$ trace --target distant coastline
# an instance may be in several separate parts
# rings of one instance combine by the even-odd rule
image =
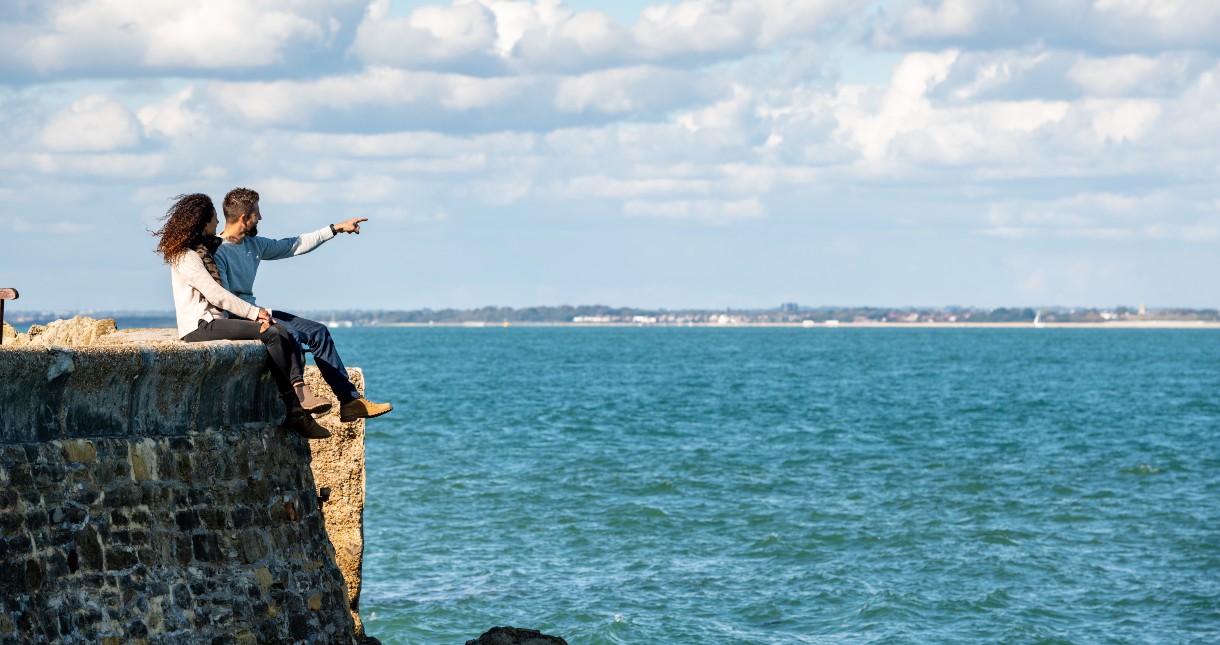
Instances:
[[[811,328],[1092,328],[1199,329],[1220,328],[1220,312],[1216,309],[1160,308],[1118,306],[1112,308],[1048,307],[868,307],[804,306],[786,302],[772,309],[643,309],[601,305],[512,307],[485,307],[474,309],[360,310],[303,310],[299,314],[335,327],[399,326],[404,327],[446,326],[451,327],[534,326],[601,327],[782,327]],[[176,324],[172,311],[101,311],[91,310],[23,311],[10,309],[4,318],[19,331],[79,314],[98,319],[113,318],[120,329],[172,327]]]
[[[511,322],[507,323],[477,322],[383,323],[369,326],[405,328],[488,328],[519,327],[608,328],[770,328],[836,329],[996,329],[1004,328],[1053,329],[1220,329],[1219,321],[1143,320],[1139,321],[1090,322],[1070,323],[1044,323],[1036,327],[1031,323],[1007,322],[970,322],[960,323],[926,322],[904,323],[869,322],[832,324],[818,323],[813,324],[761,322],[757,323],[653,323],[605,322],[596,323],[554,322],[533,323],[529,322]]]

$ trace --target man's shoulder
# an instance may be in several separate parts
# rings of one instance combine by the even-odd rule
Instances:
[[[256,252],[274,241],[268,238],[257,236],[245,237],[241,242],[235,243],[225,239],[218,249],[218,253],[221,251],[232,254],[248,253],[252,251]]]
[[[230,254],[238,252],[238,245],[234,244],[228,240],[224,240],[216,249],[213,254],[215,258],[219,258]]]

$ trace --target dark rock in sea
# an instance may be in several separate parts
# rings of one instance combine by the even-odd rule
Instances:
[[[466,645],[568,645],[566,640],[562,638],[543,634],[536,630],[524,629],[507,626],[505,627],[494,627],[476,639],[466,641]]]

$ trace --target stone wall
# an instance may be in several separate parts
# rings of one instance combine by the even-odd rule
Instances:
[[[145,336],[118,333],[91,347],[0,347],[0,642],[155,643],[354,642],[359,632],[353,614],[358,596],[360,538],[358,511],[353,524],[350,500],[363,505],[363,424],[339,424],[336,417],[322,422],[337,433],[326,457],[313,461],[311,450],[327,451],[278,428],[284,414],[264,365],[265,351],[258,342],[182,344],[156,334]],[[355,592],[350,592],[325,528],[331,520],[351,533],[342,550],[354,555]],[[359,482],[359,488],[316,483],[312,465],[343,482]],[[319,501],[319,486],[331,489],[325,503]]]

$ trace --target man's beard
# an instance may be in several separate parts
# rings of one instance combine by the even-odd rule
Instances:
[[[247,237],[252,237],[257,236],[258,231],[257,224],[252,224],[246,228],[245,235]]]

